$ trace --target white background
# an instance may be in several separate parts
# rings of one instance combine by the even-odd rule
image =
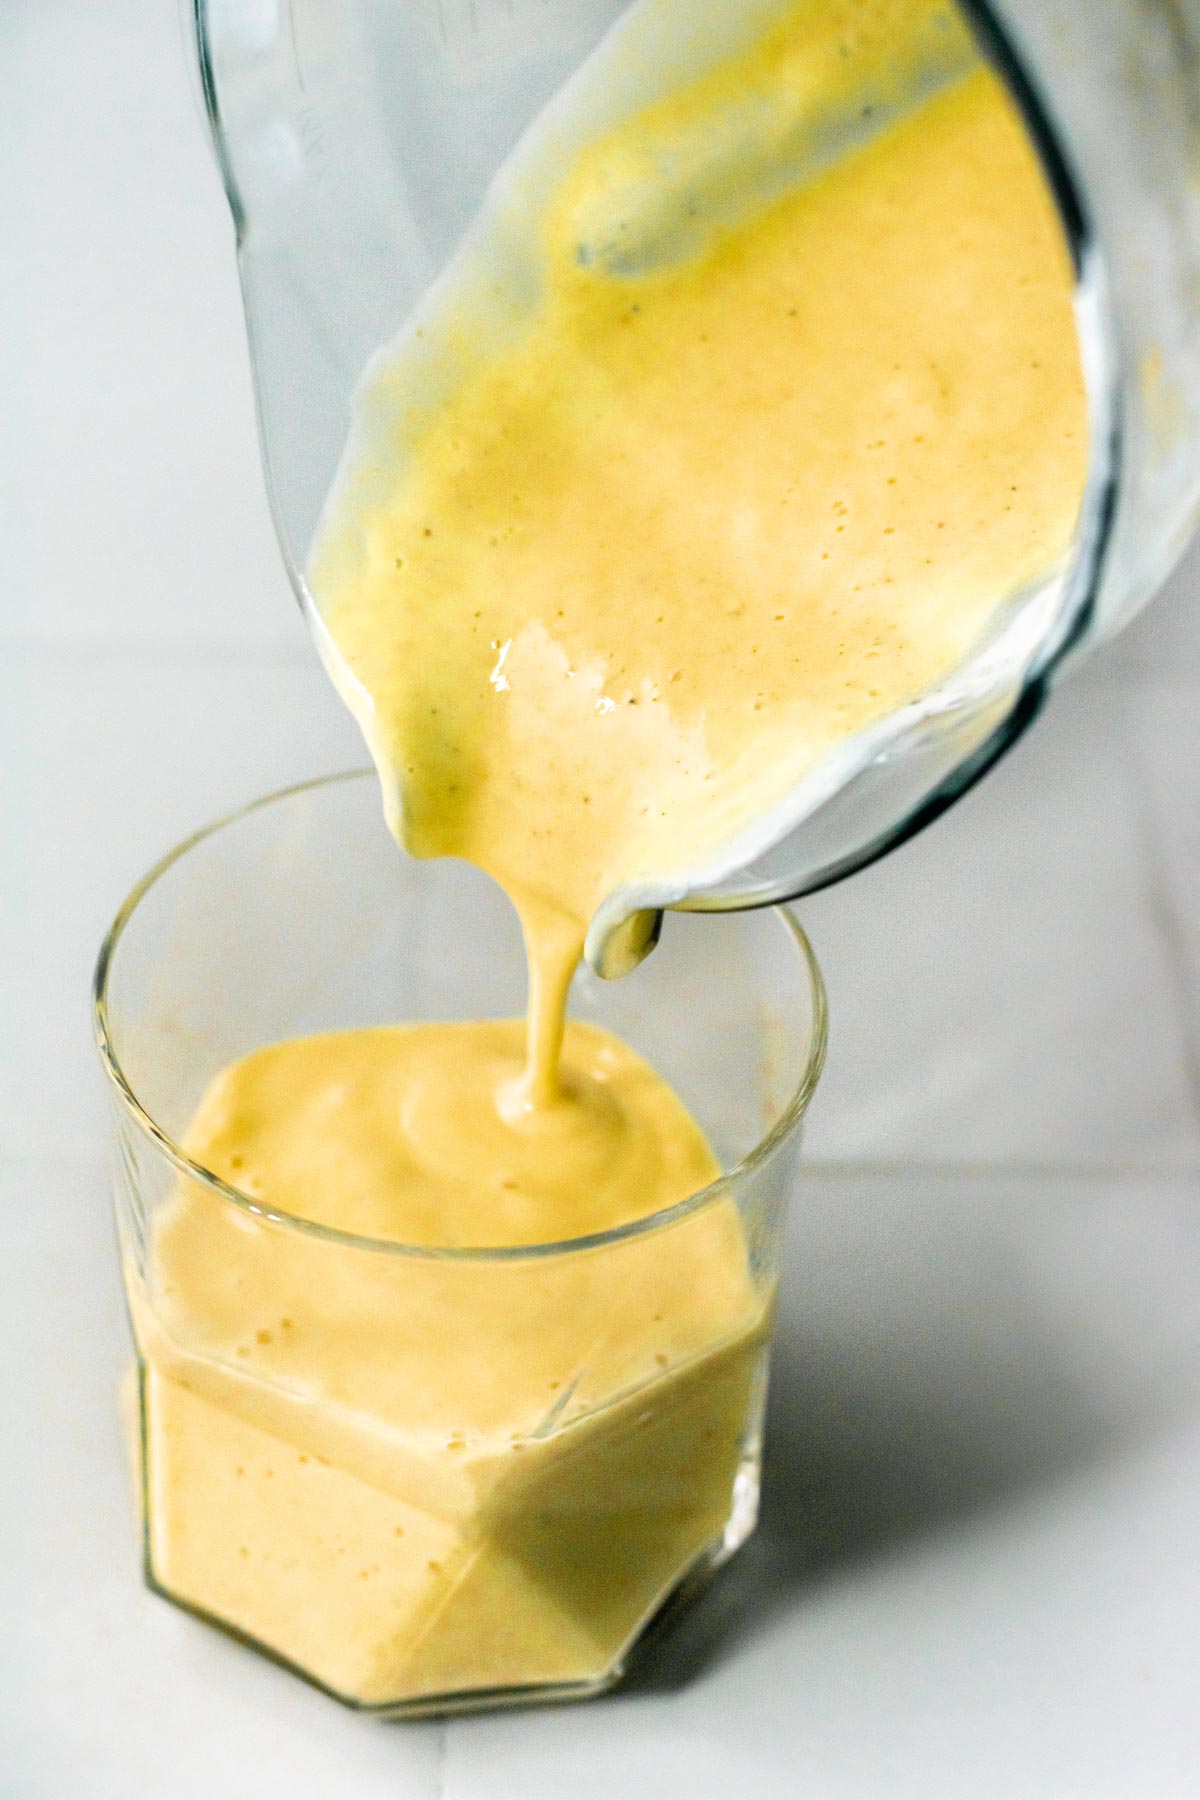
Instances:
[[[609,1800],[747,1793],[767,1800],[1194,1799],[1200,1785],[1200,563],[1194,554],[1150,613],[1063,692],[1031,738],[953,815],[884,865],[801,909],[827,969],[835,1022],[830,1072],[811,1119],[809,1168],[795,1207],[774,1388],[766,1513],[758,1539],[628,1691],[590,1708],[396,1727],[356,1718],[142,1591],[113,1398],[126,1347],[103,1175],[104,1104],[86,1020],[90,962],[109,915],[145,864],[190,828],[274,784],[363,760],[354,732],[317,666],[279,565],[263,501],[227,214],[195,115],[170,0],[4,0],[0,7],[0,468],[3,1081],[0,1090],[0,1327],[4,1371],[0,1793],[4,1800],[327,1800]]]

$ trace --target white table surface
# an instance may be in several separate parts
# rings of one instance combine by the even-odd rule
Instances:
[[[362,760],[354,731],[319,671],[281,573],[263,501],[227,217],[192,106],[173,6],[158,0],[3,0],[0,105],[3,620],[0,642],[5,1020],[0,1118],[0,1333],[4,1333],[0,1769],[2,1800],[329,1800],[653,1800],[744,1792],[768,1800],[1107,1800],[1195,1800],[1200,1783],[1200,559],[1194,554],[1150,613],[1058,697],[1050,715],[984,787],[910,848],[802,911],[826,966],[836,1025],[793,1222],[773,1392],[766,1510],[758,1538],[629,1689],[603,1703],[551,1712],[396,1727],[354,1717],[141,1589],[113,1396],[127,1351],[103,1173],[104,1101],[88,1035],[87,986],[97,939],[126,887],[180,833],[273,784]]]

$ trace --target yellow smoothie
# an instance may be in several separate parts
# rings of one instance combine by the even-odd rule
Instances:
[[[891,42],[944,24],[928,0],[842,0],[788,10],[767,36],[599,134],[569,157],[530,224],[539,282],[507,328],[479,341],[450,293],[429,332],[383,361],[372,380],[402,386],[422,356],[438,364],[437,404],[414,405],[384,460],[338,488],[310,570],[333,672],[368,736],[394,828],[415,855],[466,857],[502,884],[522,917],[531,971],[529,1020],[352,1032],[269,1047],[220,1074],[195,1117],[188,1152],[261,1205],[340,1231],[422,1247],[518,1247],[601,1232],[672,1205],[716,1176],[714,1156],[678,1098],[625,1044],[565,1019],[567,992],[594,909],[621,884],[694,866],[779,798],[834,744],[940,682],[983,636],[1002,601],[1066,557],[1085,475],[1086,413],[1071,307],[1071,272],[1042,176],[1005,93],[954,33],[944,75],[918,107],[782,183],[777,172],[847,85],[845,46],[874,63],[883,107]],[[769,1308],[731,1202],[718,1198],[669,1229],[592,1252],[505,1263],[380,1256],[281,1229],[185,1184],[151,1245],[155,1304],[135,1308],[143,1361],[148,1540],[154,1575],[168,1591],[262,1642],[345,1697],[375,1705],[485,1689],[601,1681],[663,1595],[722,1534],[755,1405]]]
[[[181,1188],[154,1241],[155,1302],[136,1317],[143,1354],[146,1494],[153,1576],[170,1593],[247,1633],[346,1698],[370,1705],[507,1686],[601,1680],[663,1594],[723,1532],[764,1346],[768,1300],[754,1289],[735,1206],[723,1198],[662,1232],[588,1252],[506,1263],[386,1257],[272,1228],[194,1184]],[[563,1061],[564,1112],[506,1123],[490,1096],[521,1073],[522,1025],[513,1021],[361,1030],[273,1045],[224,1072],[203,1101],[185,1144],[191,1155],[258,1201],[352,1233],[414,1245],[525,1245],[604,1231],[693,1194],[718,1173],[704,1136],[669,1087],[624,1044],[591,1026],[571,1024]]]

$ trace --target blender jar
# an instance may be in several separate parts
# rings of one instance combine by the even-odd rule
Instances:
[[[280,542],[300,601],[320,631],[303,572],[320,513],[344,450],[362,372],[434,286],[487,205],[496,178],[525,134],[617,32],[639,31],[663,70],[686,67],[779,14],[779,0],[553,0],[184,0],[201,90],[234,219],[269,490]],[[1200,9],[1188,0],[934,0],[913,15],[961,34],[1007,85],[1045,168],[1074,265],[1076,314],[1090,408],[1090,472],[1068,570],[1006,610],[1006,627],[931,709],[864,737],[852,774],[769,853],[682,900],[687,909],[726,910],[810,892],[869,862],[936,815],[996,760],[1036,714],[1058,674],[1129,620],[1165,577],[1191,533],[1200,491],[1200,121],[1194,95]],[[593,933],[588,958],[604,968],[604,933]],[[921,58],[915,58],[912,99],[921,98]]]

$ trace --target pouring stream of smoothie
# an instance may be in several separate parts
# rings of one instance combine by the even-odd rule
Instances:
[[[798,8],[736,61],[599,136],[564,171],[539,226],[542,293],[501,348],[478,351],[444,305],[437,352],[454,372],[426,417],[414,410],[384,493],[364,509],[349,486],[329,515],[310,576],[334,649],[335,670],[379,764],[394,826],[415,855],[467,857],[504,885],[522,917],[532,972],[525,1098],[538,1106],[553,1099],[567,987],[594,909],[618,884],[691,866],[790,790],[827,749],[941,681],[981,638],[1002,600],[1059,567],[1069,548],[1085,472],[1086,420],[1066,254],[1044,179],[1009,98],[981,66],[800,185],[693,211],[681,245],[646,251],[644,220],[615,211],[611,193],[643,193],[645,169],[691,168],[697,143],[735,163],[798,134],[830,62],[831,35],[844,11],[862,36],[937,12],[928,5],[879,0],[858,7]],[[371,381],[395,384],[424,342],[383,363]],[[626,232],[640,241],[632,258],[597,249]]]

